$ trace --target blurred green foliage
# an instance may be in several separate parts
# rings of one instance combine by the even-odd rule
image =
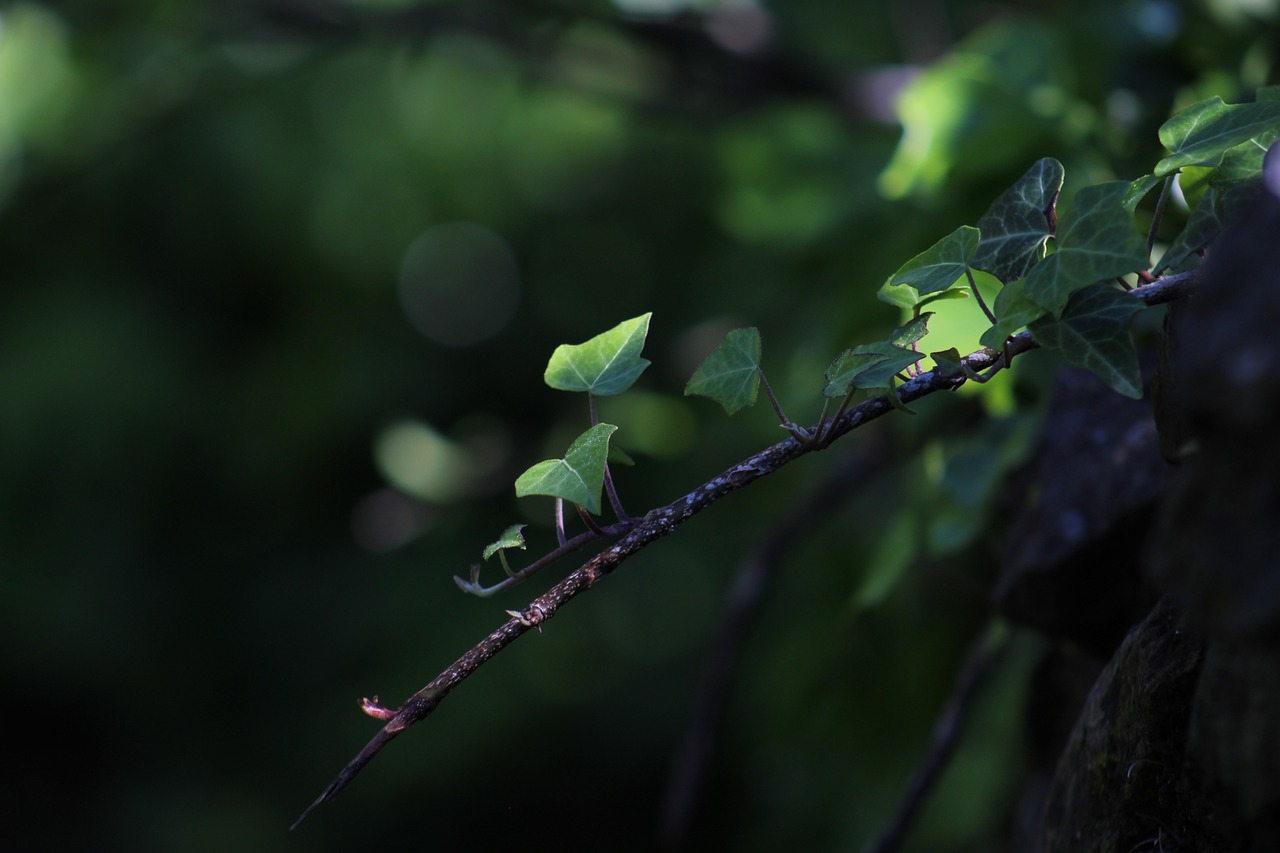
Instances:
[[[711,402],[680,397],[684,383],[730,327],[759,326],[769,378],[797,422],[817,417],[826,365],[843,347],[881,338],[902,319],[874,295],[888,274],[985,207],[1039,157],[1054,156],[1083,181],[1136,178],[1161,156],[1155,130],[1173,109],[1215,94],[1231,102],[1275,78],[1275,3],[1153,0],[1002,5],[953,0],[860,6],[819,2],[567,2],[555,4],[245,0],[224,5],[137,0],[126,3],[9,3],[0,8],[0,624],[13,794],[5,834],[14,849],[333,850],[416,842],[444,851],[521,847],[644,849],[725,588],[752,540],[862,441],[858,435],[729,500],[645,554],[469,681],[432,719],[386,751],[342,798],[291,835],[286,826],[375,729],[355,705],[366,694],[397,705],[549,581],[489,601],[462,596],[452,583],[500,529],[523,520],[532,551],[553,540],[546,503],[513,500],[513,476],[537,459],[557,455],[586,426],[580,402],[545,389],[540,374],[552,349],[651,310],[650,369],[629,396],[601,406],[636,465],[614,473],[632,513],[668,501],[781,435],[760,407],[728,418]],[[998,528],[993,477],[1022,459],[1047,371],[1032,355],[1002,388],[920,403],[920,416],[881,424],[892,455],[872,481],[788,557],[747,654],[698,836],[710,849],[850,849],[872,837],[896,804],[982,610]],[[994,849],[1018,796],[1019,706],[1039,641],[1020,633],[911,849]]]

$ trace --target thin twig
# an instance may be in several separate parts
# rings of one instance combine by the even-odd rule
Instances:
[[[390,740],[431,714],[440,702],[456,687],[492,657],[518,639],[521,635],[555,615],[559,607],[587,590],[637,552],[670,533],[721,498],[751,484],[812,451],[822,449],[791,436],[737,464],[668,505],[653,510],[628,525],[622,538],[596,555],[530,604],[520,618],[513,617],[482,640],[410,698],[294,823],[295,827],[320,805],[336,797]],[[1132,291],[1147,304],[1165,303],[1188,293],[1202,280],[1199,270],[1164,277]],[[968,380],[965,370],[950,374],[935,369],[912,379],[896,391],[904,404],[936,392],[958,388]],[[832,423],[824,438],[828,443],[894,410],[885,397],[875,397],[851,409]],[[984,347],[961,359],[966,368],[979,372],[993,365],[1001,355]],[[1007,350],[1012,355],[1037,347],[1030,333],[1023,332],[1009,338]]]

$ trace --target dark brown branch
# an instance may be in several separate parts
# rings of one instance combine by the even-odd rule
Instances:
[[[659,833],[664,847],[679,848],[686,840],[736,676],[743,647],[771,588],[779,563],[792,548],[822,522],[891,458],[884,440],[870,442],[792,508],[743,558],[729,590],[720,627],[715,636],[693,704],[690,724],[669,781]]]
[[[950,759],[962,735],[970,707],[979,688],[1006,644],[1007,627],[994,620],[988,624],[972,643],[950,696],[936,723],[929,751],[913,777],[897,812],[885,830],[868,849],[872,853],[892,853],[900,848],[924,803]]]
[[[790,437],[738,463],[681,498],[638,519],[621,539],[592,558],[529,605],[520,618],[512,618],[452,664],[425,687],[413,695],[295,822],[295,827],[320,805],[336,796],[391,739],[430,714],[449,693],[479,667],[526,632],[555,615],[559,607],[591,587],[627,559],[655,541],[670,534],[689,519],[723,497],[746,486],[859,427],[893,410],[893,405],[882,395],[852,408],[832,424],[820,447]],[[954,390],[968,381],[965,371],[948,374],[935,370],[913,378],[898,388],[899,401],[907,403],[939,391]],[[1201,279],[1198,271],[1164,277],[1134,290],[1133,294],[1148,304],[1168,302],[1191,291]],[[995,364],[1002,354],[983,348],[961,359],[970,370],[981,371]],[[1010,357],[1037,347],[1029,332],[1012,336],[1005,349]]]

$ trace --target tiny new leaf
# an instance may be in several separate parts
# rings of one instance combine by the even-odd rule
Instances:
[[[593,514],[599,514],[601,509],[600,499],[610,437],[619,427],[611,424],[598,423],[579,436],[568,449],[564,458],[548,460],[535,464],[518,477],[515,483],[516,496],[543,495],[561,498],[584,508]]]
[[[515,548],[523,550],[527,547],[522,532],[526,524],[514,524],[504,530],[499,539],[485,547],[482,553],[483,559],[486,561],[501,550]]]
[[[970,265],[992,275],[1005,284],[1021,278],[1043,257],[1046,241],[1055,231],[1055,206],[1064,176],[1063,165],[1053,158],[1043,158],[1035,163],[1016,183],[995,200],[978,222],[982,240]]]
[[[1159,131],[1160,142],[1172,153],[1157,164],[1154,174],[1165,175],[1186,166],[1201,165],[1216,166],[1228,150],[1280,125],[1280,100],[1273,99],[1268,91],[1262,90],[1261,99],[1253,103],[1228,105],[1218,96],[1194,104],[1166,121]]]
[[[926,295],[948,290],[963,276],[979,245],[980,234],[978,229],[970,226],[961,226],[928,249],[906,263],[887,279],[885,288],[908,287],[918,295]],[[912,304],[919,300],[913,299]]]
[[[651,362],[639,356],[647,334],[651,312],[637,317],[623,322],[612,329],[578,345],[559,345],[553,353],[545,372],[544,379],[547,385],[558,390],[591,392],[599,396],[618,395],[629,388]]]
[[[1033,269],[1027,278],[1025,294],[1031,301],[1059,316],[1073,293],[1095,283],[1131,273],[1144,268],[1148,262],[1146,242],[1134,227],[1133,214],[1123,206],[1131,188],[1128,182],[1114,181],[1083,188],[1076,194],[1066,223],[1057,238],[1056,250]]]
[[[1029,330],[1040,345],[1067,363],[1093,372],[1118,393],[1136,399],[1142,397],[1142,382],[1140,369],[1129,329],[1133,316],[1144,308],[1143,302],[1131,294],[1108,285],[1096,285],[1073,294],[1060,319],[1046,317],[1030,324]]]
[[[730,331],[716,350],[702,362],[688,382],[684,390],[686,396],[693,395],[706,396],[721,404],[729,415],[756,402],[760,381],[761,338],[757,328],[749,327]]]

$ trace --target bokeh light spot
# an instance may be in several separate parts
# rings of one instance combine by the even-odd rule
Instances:
[[[432,341],[449,346],[468,346],[483,342],[502,330],[512,319],[519,301],[521,285],[518,265],[506,241],[486,227],[473,223],[455,222],[435,226],[422,233],[408,248],[402,262],[399,283],[400,301],[406,316],[415,329]]]

